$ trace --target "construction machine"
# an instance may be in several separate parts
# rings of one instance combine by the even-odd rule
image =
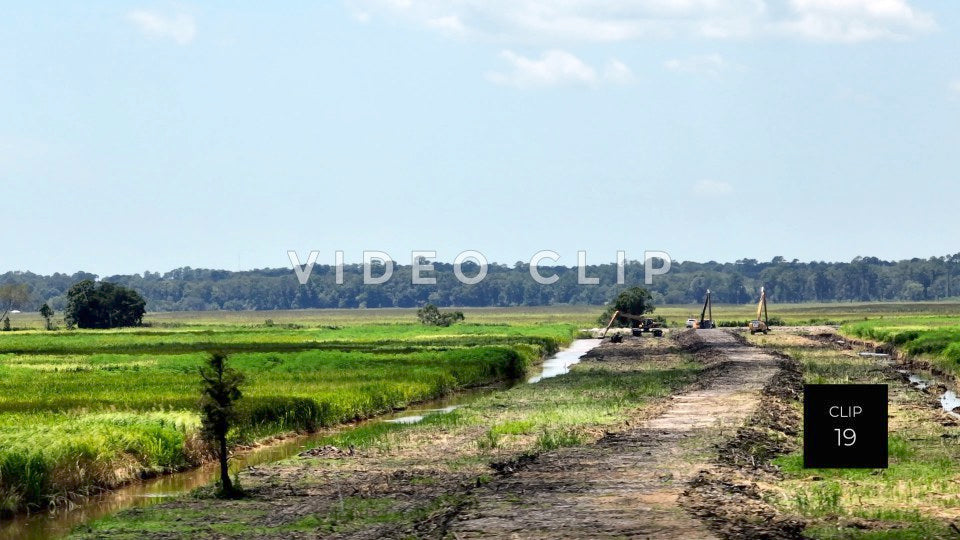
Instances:
[[[761,332],[766,335],[769,330],[766,295],[764,287],[761,287],[760,299],[757,308],[757,318],[748,324],[751,335]],[[763,318],[761,321],[761,314]]]
[[[632,327],[632,334],[635,336],[642,336],[642,333],[647,332],[651,333],[655,337],[662,337],[663,333],[663,325],[658,321],[652,318],[646,317],[637,317],[630,315],[625,318],[627,318],[639,322],[639,325]]]
[[[711,291],[707,289],[705,300],[699,321],[695,324],[697,329],[710,329],[715,327],[712,317],[712,310]]]
[[[649,332],[655,337],[663,337],[663,328],[661,323],[652,318],[639,316],[623,312],[616,310],[602,333],[600,337],[603,338],[616,319],[620,317],[631,320],[631,334],[639,337],[645,332]]]

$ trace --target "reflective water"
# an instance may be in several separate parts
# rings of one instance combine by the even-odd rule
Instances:
[[[601,339],[582,339],[574,342],[571,346],[545,361],[542,365],[540,373],[533,376],[528,379],[527,383],[536,383],[545,378],[553,377],[567,373],[572,365],[578,363],[584,354],[600,344]]]
[[[950,386],[943,382],[938,382],[933,374],[925,374],[922,376],[916,373],[905,370],[897,370],[901,373],[907,375],[909,383],[917,389],[922,390],[930,387],[935,384],[940,384],[945,387]],[[960,398],[954,390],[947,389],[940,394],[939,399],[943,410],[959,418],[960,414],[953,412],[955,408],[960,407]]]

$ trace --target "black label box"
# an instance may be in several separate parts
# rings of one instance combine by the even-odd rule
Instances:
[[[887,468],[888,464],[888,385],[852,384],[812,384],[804,386],[804,468]]]

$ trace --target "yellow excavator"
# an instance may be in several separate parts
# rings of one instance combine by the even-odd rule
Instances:
[[[761,287],[760,299],[757,308],[757,314],[756,319],[749,322],[748,327],[751,335],[761,332],[766,335],[769,330],[767,307],[767,302],[765,288]],[[763,318],[761,321],[761,314]]]

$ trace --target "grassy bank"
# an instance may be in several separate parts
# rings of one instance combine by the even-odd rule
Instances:
[[[888,343],[898,348],[901,352],[914,356],[922,356],[942,371],[954,375],[960,375],[960,321],[954,317],[912,317],[893,319],[878,319],[845,325],[841,330],[845,334],[859,338]]]
[[[804,337],[784,334],[751,338],[754,342],[789,354],[801,363],[806,383],[834,384],[871,383],[889,384],[889,469],[804,469],[802,463],[802,434],[796,438],[797,450],[774,461],[781,469],[784,479],[768,491],[768,498],[784,512],[802,516],[808,523],[805,534],[813,538],[852,538],[889,539],[956,538],[949,524],[960,516],[960,498],[955,487],[960,479],[960,424],[939,410],[931,396],[905,385],[891,368],[882,366],[872,359],[859,357],[855,351],[835,349]]]
[[[571,340],[577,327],[565,324],[469,325],[441,328],[399,324],[323,328],[200,326],[110,331],[16,332],[0,335],[0,425],[0,513],[38,508],[151,474],[195,466],[209,457],[198,437],[199,366],[209,349],[232,351],[231,364],[247,376],[244,397],[238,405],[240,420],[229,436],[235,444],[290,431],[307,431],[371,416],[476,385],[521,376],[528,366]]]

